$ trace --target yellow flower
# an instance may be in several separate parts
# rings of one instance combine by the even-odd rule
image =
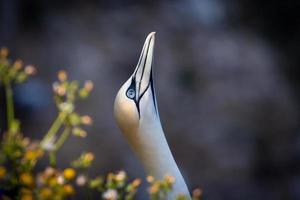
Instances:
[[[66,196],[68,196],[74,194],[75,191],[74,190],[73,186],[69,184],[67,184],[63,186],[63,191]]]
[[[86,162],[90,162],[94,160],[94,154],[90,152],[89,152],[84,155],[84,159]]]
[[[154,182],[154,177],[152,176],[147,176],[147,178],[146,178],[149,183],[150,183]]]
[[[148,192],[151,194],[155,194],[159,192],[160,187],[160,183],[159,182],[155,182],[152,186],[151,185],[149,189],[148,187]]]
[[[60,174],[57,178],[57,183],[61,185],[63,185],[65,182],[65,180],[63,176],[61,175]]]
[[[118,198],[118,194],[116,190],[114,189],[109,189],[103,193],[102,197],[106,200],[117,200]]]
[[[24,194],[26,195],[22,195],[20,199],[21,200],[33,200],[34,199],[32,195],[30,194]]]
[[[0,50],[0,57],[5,58],[8,56],[9,52],[7,48],[6,47],[2,47]]]
[[[55,85],[57,86],[53,86],[55,87],[53,88],[55,93],[59,95],[60,96],[62,96],[66,94],[67,90],[67,88],[65,86],[61,85]]]
[[[141,179],[136,179],[132,182],[132,186],[136,188],[140,186],[139,185],[141,184]]]
[[[0,167],[0,178],[2,178],[6,175],[6,171],[5,167],[1,166]]]
[[[92,89],[93,89],[94,85],[92,81],[89,80],[85,82],[84,87],[89,93]]]
[[[21,188],[20,191],[21,196],[20,200],[33,200],[32,191],[30,190],[25,188]]]
[[[47,177],[49,177],[55,174],[56,170],[52,167],[47,167],[44,172],[44,175]]]
[[[18,70],[20,70],[22,68],[23,64],[22,60],[19,59],[15,61],[13,65],[14,68]]]
[[[52,194],[52,190],[49,188],[42,188],[40,191],[39,197],[40,195],[41,199],[45,199],[50,198]]]
[[[86,137],[87,136],[87,132],[78,127],[76,127],[72,129],[73,136],[74,135],[80,137]]]
[[[91,125],[93,121],[91,117],[87,115],[85,115],[81,117],[81,122],[85,125]]]
[[[120,181],[120,182],[125,180],[126,179],[126,175],[125,171],[121,171],[115,175],[115,179],[116,181]]]
[[[36,72],[37,71],[35,67],[31,65],[27,65],[29,66],[26,66],[24,70],[25,74],[30,75],[34,75]]]
[[[172,176],[168,175],[167,174],[164,178],[167,183],[172,185],[175,181],[175,178]]]
[[[76,180],[77,185],[80,186],[84,186],[85,185],[87,181],[87,177],[84,175],[79,175]]]
[[[69,180],[73,179],[75,177],[76,173],[76,171],[74,169],[70,168],[66,168],[63,172],[64,177]]]
[[[28,146],[30,143],[30,138],[26,137],[22,140],[22,142],[24,146]]]
[[[182,194],[178,194],[176,197],[176,200],[187,200],[188,199],[186,195]],[[193,198],[193,200],[194,200],[194,199]]]
[[[108,172],[107,179],[108,181],[112,181],[115,177],[115,175],[114,174],[110,172],[109,174]]]
[[[25,185],[33,185],[34,181],[34,180],[31,174],[27,172],[25,172],[21,174],[19,178],[21,183]]]
[[[28,150],[25,154],[25,156],[24,156],[26,160],[33,161],[37,159],[43,155],[43,151],[39,149],[37,150]]]
[[[60,70],[58,73],[58,78],[61,82],[66,81],[68,76],[67,75],[66,71],[64,70]]]
[[[48,182],[49,180],[48,184],[51,186],[54,186],[58,184],[57,179],[56,177],[52,177],[50,178],[49,178]]]

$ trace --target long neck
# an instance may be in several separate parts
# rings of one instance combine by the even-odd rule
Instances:
[[[129,137],[129,141],[133,149],[141,161],[145,169],[148,174],[153,176],[157,179],[161,180],[165,175],[170,175],[175,177],[175,182],[173,186],[173,191],[169,194],[168,199],[174,199],[179,194],[183,194],[190,197],[189,191],[183,178],[173,157],[167,142],[159,120],[155,120],[150,123],[148,118],[147,123],[143,123],[143,118],[140,125],[140,126],[136,133],[132,135],[134,137]]]

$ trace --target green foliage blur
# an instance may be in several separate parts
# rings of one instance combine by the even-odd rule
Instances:
[[[91,177],[87,174],[87,169],[91,166],[94,159],[94,154],[90,152],[84,152],[65,169],[60,169],[56,159],[57,154],[65,142],[71,136],[80,137],[84,138],[88,135],[83,126],[91,125],[93,121],[91,117],[87,115],[82,115],[76,111],[76,104],[78,100],[85,100],[89,95],[93,88],[93,83],[87,80],[82,86],[76,81],[69,80],[66,72],[62,70],[58,72],[58,81],[53,84],[54,99],[57,109],[57,116],[47,132],[40,141],[34,141],[27,137],[22,133],[20,123],[15,117],[13,94],[13,85],[20,84],[36,73],[36,68],[31,65],[24,66],[22,60],[11,61],[8,57],[9,51],[5,48],[0,49],[0,85],[5,89],[6,103],[6,113],[7,129],[3,134],[0,146],[0,199],[7,200],[13,199],[22,200],[31,200],[35,199],[44,200],[60,200],[72,198],[76,198],[76,188],[81,187],[87,190],[87,199],[92,199],[92,193],[98,192],[97,199],[116,200],[133,200],[141,183],[141,179],[136,179],[130,180],[125,171],[121,171],[114,173],[109,173],[103,176]],[[165,199],[172,189],[172,185],[176,180],[171,176],[166,175],[163,180],[156,180],[152,177],[148,175],[147,180],[149,184],[148,191],[151,200],[156,200]],[[42,158],[48,159],[49,163],[43,170],[37,172],[36,168]],[[193,192],[193,200],[200,199],[202,192],[199,188]],[[179,195],[176,199],[183,200],[188,198]]]

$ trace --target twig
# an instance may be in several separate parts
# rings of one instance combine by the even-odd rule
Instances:
[[[54,146],[54,150],[55,152],[59,150],[60,148],[64,143],[69,136],[70,134],[70,127],[66,127],[61,135]]]
[[[6,97],[7,117],[7,124],[8,130],[11,130],[13,124],[14,118],[14,110],[13,93],[12,88],[10,83],[8,82],[7,82],[4,84],[5,88]]]
[[[60,113],[55,120],[49,130],[44,137],[40,143],[42,147],[48,140],[49,140],[53,138],[61,126],[63,122],[66,115],[64,113]]]

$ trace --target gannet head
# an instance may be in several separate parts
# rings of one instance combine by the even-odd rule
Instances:
[[[119,91],[115,99],[114,110],[114,114],[118,125],[124,134],[128,134],[135,133],[138,129],[142,123],[152,123],[159,120],[153,82],[152,71],[153,52],[155,39],[155,32],[151,32],[147,37],[144,44],[138,63],[133,73],[129,78],[122,86]]]

